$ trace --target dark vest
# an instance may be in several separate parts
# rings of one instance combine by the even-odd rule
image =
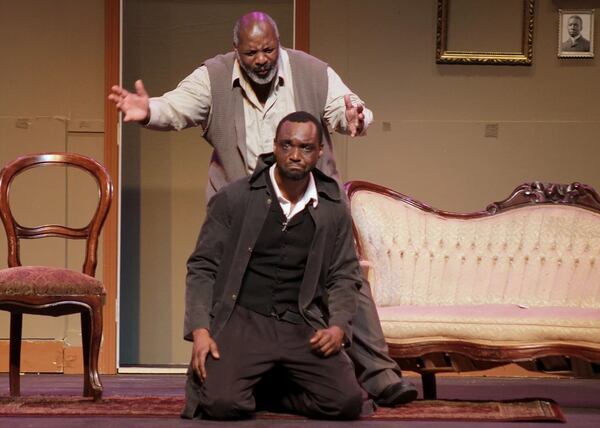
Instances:
[[[237,304],[264,315],[282,314],[288,309],[298,313],[298,299],[300,287],[303,279],[308,255],[315,230],[315,224],[307,208],[296,214],[288,222],[277,200],[273,198],[269,211],[253,250],[252,255],[247,266],[238,297]],[[269,181],[271,195],[275,194]]]
[[[231,80],[235,57],[235,53],[231,52],[205,61],[210,80],[212,103],[207,125],[204,136],[214,149],[208,171],[208,182],[206,190],[207,200],[223,186],[247,175],[245,123],[242,92],[239,86],[232,87]],[[301,51],[286,49],[289,57],[293,83],[295,109],[306,111],[323,120],[323,115],[328,89],[327,64]],[[322,171],[335,179],[339,179],[335,163],[330,136],[324,125],[324,144],[323,153],[317,166]]]

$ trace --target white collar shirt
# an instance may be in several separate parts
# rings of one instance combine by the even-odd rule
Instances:
[[[277,184],[275,177],[275,163],[269,169],[269,174],[276,196],[278,202],[285,216],[288,221],[295,215],[302,211],[308,204],[312,203],[313,208],[318,205],[318,197],[315,180],[312,172],[309,173],[309,182],[306,190],[302,197],[294,204],[290,201],[286,199]]]

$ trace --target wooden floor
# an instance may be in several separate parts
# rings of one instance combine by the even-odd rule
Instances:
[[[495,400],[538,397],[553,399],[558,402],[566,417],[568,423],[556,426],[595,428],[600,427],[600,380],[539,378],[447,378],[438,379],[438,397],[449,399],[486,399]],[[285,421],[257,420],[238,422],[187,421],[176,418],[126,418],[104,417],[0,417],[0,427],[45,427],[52,428],[85,427],[89,428],[104,427],[190,427],[194,426],[211,427],[284,427],[288,428],[365,427],[379,428],[414,427],[435,427],[443,428],[456,427],[532,427],[541,428],[544,424],[536,423],[509,423],[421,422],[363,422]],[[184,375],[118,375],[102,377],[106,396],[117,395],[163,395],[168,396],[183,395]],[[74,375],[37,375],[29,374],[21,377],[21,390],[23,395],[51,394],[78,395],[81,391],[82,377]],[[1,388],[0,394],[8,396],[8,376],[0,375]],[[411,378],[420,388],[419,378]]]

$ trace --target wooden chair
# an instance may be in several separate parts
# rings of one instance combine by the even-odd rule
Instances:
[[[94,277],[96,271],[98,238],[109,209],[112,197],[112,182],[105,168],[94,160],[75,153],[47,153],[22,156],[6,165],[0,172],[0,215],[6,231],[8,246],[8,268],[0,270],[0,309],[10,311],[10,396],[20,396],[20,362],[23,313],[56,316],[81,313],[81,323],[84,373],[84,384],[83,395],[99,400],[102,394],[102,386],[98,372],[98,359],[102,334],[102,308],[105,298],[105,289],[102,283]],[[90,173],[95,179],[99,188],[99,201],[92,219],[85,227],[75,228],[53,224],[36,227],[26,227],[19,224],[13,216],[9,203],[10,186],[13,179],[26,170],[36,167],[52,165],[77,167]],[[86,252],[82,273],[68,269],[44,266],[21,266],[20,255],[20,239],[36,239],[48,237],[57,237],[86,240]]]

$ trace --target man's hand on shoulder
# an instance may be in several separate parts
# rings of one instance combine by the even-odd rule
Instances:
[[[332,326],[326,329],[317,330],[310,340],[311,350],[316,353],[325,357],[328,357],[338,353],[342,349],[345,335],[341,328],[336,326]]]
[[[193,331],[192,367],[196,372],[201,381],[205,380],[207,376],[205,365],[206,360],[209,353],[215,359],[219,359],[220,357],[217,345],[210,335],[209,331],[204,328],[200,328]]]

